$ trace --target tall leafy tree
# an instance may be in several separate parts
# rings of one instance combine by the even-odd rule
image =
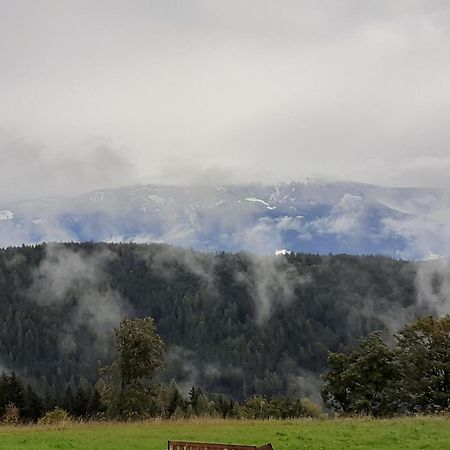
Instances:
[[[137,319],[122,319],[119,328],[115,330],[117,354],[115,361],[111,365],[101,369],[101,378],[98,387],[102,402],[107,408],[109,416],[128,417],[148,415],[152,409],[152,378],[156,370],[162,367],[164,363],[165,347],[163,340],[157,333],[153,319],[148,317]]]
[[[329,358],[330,371],[324,375],[325,386],[322,394],[325,402],[330,408],[348,413],[383,415],[394,413],[434,413],[448,410],[450,406],[450,315],[439,319],[428,317],[419,319],[412,324],[405,327],[395,336],[397,343],[396,349],[388,349],[377,332],[362,340],[358,349],[351,353],[330,353]]]
[[[376,332],[361,340],[358,348],[350,354],[330,353],[329,362],[331,369],[324,377],[325,386],[323,392],[323,400],[328,406],[346,413],[363,413],[369,415],[380,415],[387,414],[392,409],[393,397],[393,384],[398,376],[398,371],[394,351],[388,348],[382,339],[380,333]]]
[[[401,383],[399,383],[398,388],[401,403],[411,412],[434,412],[448,410],[450,406],[450,315],[439,319],[428,317],[419,319],[414,323],[406,327],[396,335],[398,352],[398,357],[402,375]]]

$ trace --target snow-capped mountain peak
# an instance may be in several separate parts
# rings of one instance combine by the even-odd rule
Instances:
[[[251,184],[246,185],[190,186],[139,185],[120,188],[99,190],[70,199],[37,200],[0,205],[0,245],[4,246],[55,240],[94,241],[166,242],[198,249],[238,251],[247,250],[260,253],[273,254],[280,249],[319,253],[375,253],[398,257],[423,258],[436,254],[450,257],[450,196],[447,192],[430,189],[404,188],[388,188],[349,182],[320,182],[316,179],[273,185]]]

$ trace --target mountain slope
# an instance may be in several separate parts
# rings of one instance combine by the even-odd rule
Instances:
[[[271,254],[280,249],[318,253],[379,254],[396,257],[424,259],[437,255],[450,256],[450,196],[444,191],[413,188],[386,188],[355,183],[306,181],[271,186],[257,185],[177,187],[173,186],[135,186],[93,192],[71,199],[54,198],[0,204],[0,245],[4,246],[49,241],[164,242],[202,250],[238,251],[247,250],[262,254]]]
[[[0,251],[0,366],[17,372],[42,389],[49,387],[60,392],[69,386],[96,382],[99,367],[111,359],[113,329],[125,314],[132,317],[149,315],[155,318],[158,330],[168,345],[166,380],[174,378],[187,390],[194,384],[210,391],[245,397],[257,393],[271,395],[286,393],[303,396],[317,396],[320,383],[319,374],[325,370],[327,351],[344,351],[354,346],[358,339],[374,330],[393,331],[420,315],[439,312],[436,285],[436,274],[423,272],[420,276],[422,288],[433,285],[432,292],[419,291],[416,282],[419,269],[433,263],[414,263],[387,258],[340,255],[330,256],[291,254],[280,256],[257,256],[245,253],[201,253],[163,245],[109,244],[92,244],[86,243],[13,248]],[[442,278],[443,295],[448,283],[448,276]]]

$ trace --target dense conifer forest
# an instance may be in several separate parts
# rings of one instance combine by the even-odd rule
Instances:
[[[436,313],[431,305],[418,296],[416,279],[421,264],[375,256],[290,254],[268,257],[247,254],[201,253],[163,245],[68,243],[9,248],[0,251],[0,369],[15,373],[51,404],[51,398],[65,397],[76,403],[77,397],[86,396],[85,408],[99,401],[93,388],[98,379],[100,367],[110,362],[113,356],[113,331],[123,317],[153,316],[159,333],[167,345],[166,369],[158,375],[164,381],[174,380],[186,394],[193,385],[207,392],[242,399],[261,394],[270,398],[279,395],[317,399],[321,385],[320,376],[327,368],[327,351],[344,352],[354,349],[359,338],[379,329],[385,336],[420,316]]]

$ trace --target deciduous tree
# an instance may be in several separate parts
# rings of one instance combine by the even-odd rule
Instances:
[[[152,409],[152,378],[156,370],[162,367],[164,363],[165,346],[163,341],[157,333],[153,319],[149,317],[137,319],[123,319],[119,328],[115,330],[117,352],[117,356],[114,362],[101,370],[101,376],[98,387],[102,402],[107,408],[107,413],[111,416],[127,418],[148,415]]]

